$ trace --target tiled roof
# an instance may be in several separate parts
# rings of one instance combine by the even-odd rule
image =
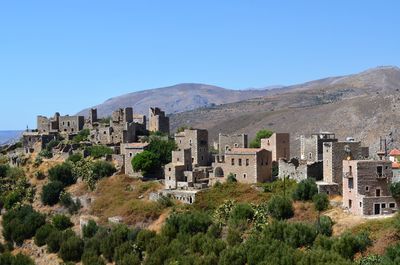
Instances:
[[[397,162],[393,162],[392,164],[392,168],[395,169],[399,169],[400,168],[400,164]]]
[[[400,150],[396,149],[395,149],[391,150],[392,151],[388,154],[391,156],[400,156]]]

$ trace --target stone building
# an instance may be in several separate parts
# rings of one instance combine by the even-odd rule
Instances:
[[[263,148],[269,151],[271,151],[272,155],[272,161],[278,162],[280,158],[288,160],[290,159],[290,134],[288,133],[273,133],[272,137],[261,139],[261,148]]]
[[[278,164],[279,169],[278,178],[282,179],[287,178],[293,179],[299,182],[303,180],[308,179],[322,180],[323,163],[322,161],[312,162],[308,162],[305,160],[300,160],[296,158],[292,158],[288,161],[284,159],[279,159]]]
[[[359,215],[375,215],[390,214],[397,210],[397,206],[396,202],[390,193],[388,187],[391,182],[392,176],[392,172],[391,161],[377,160],[345,160],[343,163],[343,206],[353,213]]]
[[[203,168],[197,167],[193,167],[192,160],[191,149],[187,148],[182,150],[172,151],[172,161],[164,166],[165,184],[165,188],[162,193],[165,195],[171,196],[176,199],[182,201],[186,203],[193,203],[195,199],[195,196],[198,190],[202,189],[207,187],[209,181],[207,171]]]
[[[76,134],[83,129],[84,125],[84,116],[71,116],[65,115],[67,116],[60,116],[59,119],[59,131],[62,133],[72,134]]]
[[[179,150],[191,149],[192,162],[193,166],[206,166],[210,164],[209,154],[208,135],[208,131],[204,129],[186,129],[182,132],[176,133],[174,138]]]
[[[323,144],[329,142],[336,142],[339,140],[335,138],[335,134],[326,132],[321,132],[323,133],[313,134],[309,137],[302,135],[300,138],[300,159],[303,160],[310,162],[322,161],[323,157]]]
[[[170,128],[169,117],[166,116],[164,111],[161,111],[161,109],[156,107],[155,108],[151,107],[149,110],[149,123],[148,130],[151,132],[155,132],[157,131],[168,134],[170,133]]]
[[[53,118],[49,118],[42,116],[37,116],[37,129],[39,133],[57,133],[76,134],[83,129],[85,122],[84,116],[72,116],[66,115],[61,117],[59,113],[56,113]]]
[[[37,132],[24,132],[22,136],[22,141],[25,153],[28,154],[35,152],[40,152],[51,140],[56,139],[56,135],[54,134],[45,134]]]
[[[360,142],[352,140],[351,141],[323,142],[323,182],[328,183],[334,183],[338,184],[339,193],[341,193],[342,187],[343,161],[344,160],[353,160],[366,159],[369,154],[365,154]]]
[[[111,117],[110,124],[100,124],[93,126],[90,133],[90,139],[93,143],[107,145],[118,145],[122,143],[134,143],[137,139],[137,132],[143,130],[143,124],[139,124],[134,122],[133,117],[133,109],[130,107],[126,107],[128,108],[119,109],[113,112]]]
[[[133,171],[131,160],[132,162],[133,157],[139,153],[140,153],[147,149],[148,145],[148,143],[121,143],[121,148],[120,146],[121,151],[121,155],[123,155],[124,159],[124,173],[128,175],[133,175],[134,173],[134,169]]]
[[[214,170],[212,180],[210,184],[214,184],[216,182],[225,182],[229,174],[231,173],[235,175],[237,181],[243,183],[254,183],[270,181],[272,173],[272,156],[271,152],[261,148],[233,148],[232,150],[226,151],[224,155],[220,155],[216,156],[216,159],[212,166]]]
[[[231,135],[219,133],[218,138],[218,142],[215,146],[218,151],[219,154],[223,154],[227,151],[231,150],[233,148],[248,148],[248,135],[246,134],[241,134]]]

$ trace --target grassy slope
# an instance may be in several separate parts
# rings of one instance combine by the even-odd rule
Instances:
[[[165,208],[157,202],[147,200],[147,195],[151,192],[159,189],[161,185],[157,182],[143,182],[139,180],[133,179],[125,175],[118,175],[108,178],[102,179],[98,184],[95,194],[95,199],[92,205],[92,214],[98,216],[102,222],[106,222],[108,217],[116,216],[120,216],[124,218],[124,222],[128,224],[137,224],[145,222],[147,223],[155,220],[162,214]]]

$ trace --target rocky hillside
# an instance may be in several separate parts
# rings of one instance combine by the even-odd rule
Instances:
[[[348,136],[352,136],[363,141],[367,145],[371,145],[373,153],[377,150],[380,136],[387,136],[390,147],[399,146],[400,139],[398,122],[400,118],[400,69],[396,67],[378,67],[357,74],[339,77],[333,77],[279,89],[273,90],[267,96],[211,107],[198,109],[172,115],[171,120],[173,129],[183,125],[209,129],[211,139],[215,139],[219,132],[230,133],[249,133],[251,137],[260,129],[268,128],[274,131],[291,132],[291,141],[294,146],[293,155],[297,155],[299,135],[303,134],[322,131],[333,131],[342,139]]]
[[[112,98],[99,105],[95,106],[98,110],[98,116],[103,117],[108,116],[117,108],[130,106],[134,108],[135,113],[148,114],[148,110],[150,106],[157,106],[169,113],[174,113],[186,111],[202,107],[206,107],[239,101],[266,95],[270,89],[269,88],[258,90],[259,89],[237,90],[227,89],[215,86],[203,84],[185,83],[172,86],[146,90],[131,93]],[[87,109],[78,113],[82,115],[87,115]]]

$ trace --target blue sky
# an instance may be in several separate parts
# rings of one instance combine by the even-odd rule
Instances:
[[[279,84],[288,85],[324,77],[358,72],[379,65],[400,65],[400,30],[399,1],[270,1],[254,0],[150,1],[88,1],[43,1],[0,1],[0,130],[13,129],[35,128],[36,114],[51,115],[56,111],[73,114],[86,107],[100,103],[111,97],[134,91],[186,82],[200,82],[238,89]]]

